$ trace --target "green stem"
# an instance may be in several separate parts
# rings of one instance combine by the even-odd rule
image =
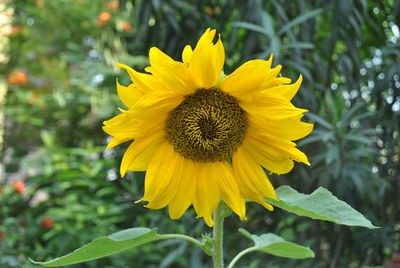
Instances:
[[[213,237],[213,241],[214,245],[213,249],[213,253],[212,257],[213,257],[214,268],[222,268],[224,267],[223,256],[223,223],[224,219],[223,210],[223,206],[222,202],[221,202],[214,213],[214,218]]]
[[[255,248],[253,247],[249,248],[248,248],[240,252],[234,257],[230,263],[227,268],[233,268],[236,263],[240,258],[246,254],[255,250]]]
[[[211,255],[211,253],[201,242],[194,238],[186,235],[176,234],[163,234],[162,236],[161,234],[161,239],[180,239],[188,241],[194,244],[202,249],[206,254]]]

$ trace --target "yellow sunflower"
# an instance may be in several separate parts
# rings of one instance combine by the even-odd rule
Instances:
[[[298,149],[293,141],[302,138],[311,132],[314,125],[300,121],[307,110],[294,107],[291,100],[299,89],[302,77],[292,84],[290,79],[280,76],[281,65],[271,68],[272,57],[268,60],[252,60],[245,63],[228,76],[224,76],[222,71],[225,57],[224,48],[220,38],[214,44],[215,30],[207,29],[198,42],[194,50],[188,45],[183,49],[182,62],[174,60],[154,46],[149,52],[150,66],[145,69],[146,73],[140,73],[123,64],[117,65],[127,71],[133,83],[126,87],[117,83],[118,95],[128,110],[121,110],[120,114],[109,120],[104,122],[104,131],[113,137],[107,147],[109,149],[127,141],[134,140],[129,146],[122,159],[120,171],[122,177],[129,171],[146,171],[144,196],[140,200],[149,202],[145,206],[154,210],[169,206],[169,214],[172,219],[179,219],[192,204],[198,216],[203,218],[208,226],[214,226],[212,215],[222,199],[241,219],[245,219],[245,198],[258,202],[270,211],[274,208],[262,198],[267,197],[276,199],[275,191],[262,167],[272,173],[281,174],[289,172],[293,167],[293,161],[302,162],[309,165],[307,156]]]

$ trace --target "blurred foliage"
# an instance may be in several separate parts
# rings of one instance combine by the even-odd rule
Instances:
[[[274,64],[283,64],[283,75],[296,79],[300,72],[304,77],[303,85],[294,101],[296,105],[310,110],[305,120],[315,123],[315,131],[298,144],[310,156],[311,167],[297,165],[290,174],[272,177],[275,186],[289,184],[301,192],[310,193],[321,184],[383,228],[374,231],[336,226],[330,223],[314,222],[288,215],[278,210],[270,213],[255,204],[248,204],[248,222],[242,222],[231,216],[226,223],[226,241],[227,257],[231,258],[236,253],[234,245],[245,247],[248,243],[237,231],[237,227],[244,227],[253,233],[274,232],[287,239],[312,247],[317,254],[314,260],[290,261],[255,253],[239,262],[239,267],[292,267],[359,267],[376,266],[395,267],[393,256],[400,251],[400,137],[400,0],[394,0],[323,0],[310,1],[260,0],[238,1],[219,0],[181,1],[141,0],[99,1],[77,0],[8,0],[6,13],[13,17],[9,30],[9,62],[0,68],[9,85],[6,106],[6,129],[0,183],[0,267],[30,267],[25,257],[46,259],[64,254],[99,236],[134,226],[160,227],[160,232],[181,232],[199,237],[211,231],[189,211],[179,222],[170,220],[165,209],[152,211],[132,202],[140,198],[143,191],[143,173],[129,173],[126,179],[119,179],[118,166],[124,148],[103,152],[107,139],[101,128],[102,122],[117,113],[116,107],[122,105],[117,98],[114,79],[119,76],[122,83],[129,83],[127,75],[116,73],[115,63],[122,62],[140,70],[148,63],[147,54],[150,46],[157,46],[178,60],[185,44],[194,44],[206,27],[214,27],[220,32],[224,42],[227,56],[225,70],[227,75],[246,60],[257,58],[265,59],[274,53]],[[157,253],[150,254],[151,245],[133,251],[80,265],[79,267],[130,267],[133,262],[139,267],[207,267],[211,265],[201,252],[185,242],[168,241],[157,245]],[[25,182],[24,189],[15,187],[15,181]]]

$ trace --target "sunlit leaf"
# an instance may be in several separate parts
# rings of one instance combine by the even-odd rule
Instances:
[[[351,226],[357,226],[366,227],[372,229],[380,227],[375,226],[359,212],[343,201],[339,200],[326,189],[321,187],[310,194],[304,194],[300,193],[288,186],[281,186],[276,191],[279,201],[268,198],[265,197],[266,201],[277,207],[300,216],[308,217],[314,219],[329,221],[339,224]]]
[[[139,228],[131,228],[113,234],[108,236],[99,238],[80,248],[67,255],[45,262],[41,262],[31,261],[34,263],[46,267],[52,267],[73,264],[96,259],[120,252],[132,248],[157,240],[163,239],[161,235],[157,234],[157,229]]]
[[[251,247],[252,251],[260,251],[276,256],[294,259],[298,259],[313,258],[314,254],[312,250],[307,247],[302,246],[295,243],[284,240],[283,238],[277,235],[271,233],[263,234],[259,236],[248,233],[245,229],[239,229],[240,232],[253,241],[255,245]]]

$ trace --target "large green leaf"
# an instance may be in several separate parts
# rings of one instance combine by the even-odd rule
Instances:
[[[340,200],[326,189],[321,187],[310,194],[304,194],[300,193],[288,186],[281,186],[275,191],[279,200],[274,200],[266,197],[266,201],[271,204],[282,209],[300,216],[308,217],[314,219],[329,221],[339,224],[351,226],[360,226],[372,229],[380,227],[375,226],[359,212],[343,201]]]
[[[120,252],[132,248],[157,240],[163,239],[163,236],[156,233],[158,229],[138,228],[131,228],[113,234],[108,236],[99,238],[76,250],[71,253],[47,262],[37,262],[30,260],[34,263],[47,267],[52,267],[73,264],[96,259]]]
[[[277,235],[271,233],[263,234],[259,236],[248,233],[245,229],[239,229],[240,232],[253,241],[255,245],[247,250],[248,252],[253,251],[261,251],[276,256],[294,259],[298,259],[313,258],[314,254],[312,250],[307,247],[302,246],[285,240],[281,237]]]

